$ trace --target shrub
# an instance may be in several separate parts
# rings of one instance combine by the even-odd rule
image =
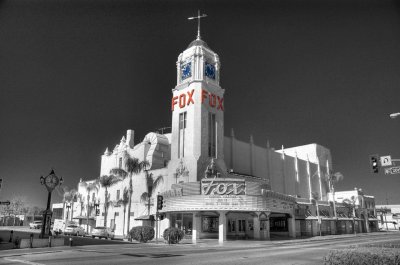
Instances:
[[[396,264],[400,264],[400,250],[395,248],[363,247],[359,248],[354,248],[335,250],[330,251],[324,258],[324,265],[342,265],[348,264],[359,265],[370,264],[379,265]]]
[[[164,230],[163,237],[169,244],[176,244],[183,239],[184,235],[184,231],[174,227],[171,227]]]
[[[145,243],[148,241],[152,240],[154,238],[155,234],[154,228],[150,226],[136,226],[131,229],[129,233],[131,237],[137,241]]]

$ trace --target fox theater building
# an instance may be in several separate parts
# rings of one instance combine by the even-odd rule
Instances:
[[[177,82],[170,99],[164,99],[171,102],[170,109],[172,116],[171,133],[150,132],[140,141],[136,143],[133,129],[128,131],[111,151],[107,148],[101,159],[100,175],[109,175],[112,168],[127,169],[125,163],[127,157],[136,158],[140,161],[146,160],[149,164],[146,171],[140,172],[133,177],[133,191],[130,210],[118,203],[123,193],[129,186],[129,177],[108,188],[109,202],[105,208],[105,194],[103,186],[94,192],[86,190],[87,184],[94,180],[81,181],[78,186],[79,193],[83,195],[83,208],[76,202],[69,217],[84,226],[106,225],[114,229],[116,235],[126,235],[130,215],[129,227],[145,225],[157,226],[158,236],[168,227],[178,227],[184,231],[186,237],[191,237],[193,241],[204,238],[211,238],[221,242],[231,239],[245,239],[268,240],[275,237],[285,237],[289,238],[333,234],[376,231],[377,223],[373,197],[365,195],[359,189],[344,194],[340,201],[330,192],[334,183],[329,182],[327,176],[333,172],[331,154],[327,148],[317,144],[312,144],[275,150],[267,143],[263,146],[255,145],[251,136],[248,141],[237,140],[232,129],[228,136],[224,136],[225,92],[230,93],[220,86],[221,64],[219,56],[198,35],[177,58]],[[150,193],[146,174],[162,180],[153,192],[150,200],[142,200],[144,192]],[[99,205],[100,212],[96,215],[89,204],[85,205],[87,197]],[[157,195],[163,195],[163,207],[157,212],[156,205]],[[343,196],[355,197],[353,205],[346,204]],[[91,222],[86,223],[86,216],[90,216]]]

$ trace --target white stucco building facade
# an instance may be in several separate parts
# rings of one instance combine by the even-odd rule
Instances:
[[[307,235],[316,235],[317,222],[323,223],[327,233],[336,233],[337,217],[333,214],[325,175],[332,172],[332,160],[330,150],[316,143],[301,146],[276,150],[267,143],[263,146],[256,145],[251,136],[248,142],[237,140],[232,129],[229,136],[224,136],[224,95],[230,91],[220,87],[221,63],[218,55],[198,36],[177,58],[177,82],[170,99],[164,99],[171,102],[171,114],[171,132],[165,133],[149,132],[141,141],[136,141],[134,130],[129,128],[112,150],[107,148],[101,158],[100,175],[109,175],[112,168],[126,169],[124,163],[126,156],[148,161],[147,173],[155,177],[162,176],[163,181],[154,193],[149,213],[147,202],[140,200],[141,195],[147,190],[145,172],[133,176],[132,208],[124,211],[124,207],[116,202],[121,199],[124,191],[129,185],[129,179],[121,181],[108,189],[110,203],[107,216],[107,225],[115,229],[116,236],[127,234],[127,214],[131,216],[129,227],[133,227],[145,223],[154,226],[158,225],[159,236],[170,226],[179,227],[195,241],[200,238],[214,238],[222,242],[228,239],[247,238],[268,239],[274,236],[296,237]],[[93,218],[91,226],[104,224],[104,188],[87,193],[85,182],[92,182],[96,180],[83,180],[78,186],[78,191],[82,196],[81,203],[76,202],[74,210],[80,212],[73,215],[83,223],[86,216]],[[156,213],[155,199],[157,194],[162,195],[164,200],[164,207],[158,211],[159,221],[155,223]],[[99,216],[93,209],[94,203],[99,204]],[[345,208],[339,201],[337,209]],[[368,216],[364,216],[364,222],[368,223]],[[315,212],[317,203],[320,214]],[[89,207],[86,205],[89,194]]]

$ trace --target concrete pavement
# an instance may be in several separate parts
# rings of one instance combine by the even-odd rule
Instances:
[[[178,248],[183,247],[206,248],[243,248],[244,245],[247,248],[254,248],[262,246],[291,245],[295,245],[310,242],[315,242],[329,240],[340,240],[346,238],[380,236],[387,234],[391,235],[396,234],[400,235],[400,231],[388,231],[382,232],[381,232],[354,234],[319,236],[310,238],[296,239],[283,239],[266,241],[252,240],[229,240],[221,244],[215,239],[199,239],[196,244],[193,244],[191,239],[183,239],[179,244],[173,245],[169,245],[164,242],[164,240],[156,242],[154,240],[147,243],[141,243],[133,241],[132,243],[124,242],[123,247],[135,249],[133,248],[174,247]],[[61,252],[66,250],[91,248],[98,245],[89,245],[87,246],[72,246],[74,247],[67,246],[40,248],[13,249],[0,251],[0,258],[25,255],[30,254],[39,254]],[[104,247],[111,246],[116,246],[110,242],[112,241],[101,240]]]
[[[20,263],[42,265],[47,264],[68,265],[73,264],[88,265],[97,264],[101,265],[118,264],[127,264],[150,265],[157,264],[161,261],[166,265],[188,264],[205,265],[215,264],[222,265],[246,264],[250,265],[257,264],[289,265],[314,265],[321,264],[322,259],[331,249],[344,248],[360,244],[384,244],[396,242],[400,242],[400,233],[386,232],[366,234],[329,236],[303,239],[260,241],[249,240],[227,241],[220,245],[217,240],[201,240],[196,244],[191,244],[191,240],[184,240],[181,244],[171,245],[153,242],[144,244],[140,243],[117,245],[93,245],[74,247],[65,246],[48,249],[25,249],[0,252],[0,264],[16,264]]]

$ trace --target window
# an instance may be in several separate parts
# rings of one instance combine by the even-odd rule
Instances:
[[[119,160],[119,168],[122,168],[122,157],[120,157]]]
[[[120,198],[120,190],[118,190],[117,189],[116,200],[119,200]]]
[[[245,229],[246,221],[244,220],[238,220],[238,227],[239,225],[238,230],[240,232],[244,232],[247,230]]]
[[[228,232],[235,232],[236,228],[236,224],[235,220],[228,220]]]
[[[178,148],[178,158],[184,157],[184,153],[185,137],[185,131],[187,124],[187,112],[184,112],[179,114],[179,129]]]
[[[288,225],[287,218],[283,217],[271,217],[270,220],[270,231],[277,232],[287,232],[288,230]]]
[[[206,217],[202,217],[202,232],[214,233],[218,233],[219,229],[219,221],[218,217],[204,216]]]
[[[208,146],[208,153],[209,157],[216,157],[216,115],[213,113],[209,113],[208,118],[208,139],[209,137]]]

